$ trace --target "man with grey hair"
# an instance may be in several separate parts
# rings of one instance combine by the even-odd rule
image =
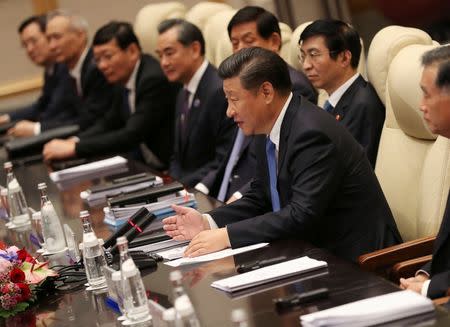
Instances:
[[[450,45],[439,47],[425,53],[422,58],[422,64],[424,67],[420,84],[423,94],[420,108],[429,127],[432,132],[450,139]],[[415,276],[407,279],[400,278],[400,287],[404,289],[409,289],[431,298],[436,298],[444,296],[450,286],[450,193],[447,204],[439,232],[434,243],[434,247],[432,261],[428,263],[418,271]]]
[[[292,92],[288,68],[284,60],[272,51],[256,47],[241,50],[226,59],[219,67],[219,75],[223,80],[224,90],[228,100],[227,115],[233,118],[245,135],[255,135],[256,158],[258,163],[250,189],[241,199],[212,211],[207,215],[201,215],[196,209],[174,206],[176,214],[163,220],[167,234],[177,240],[192,240],[185,252],[185,256],[196,256],[230,247],[239,247],[251,244],[293,238],[302,239],[329,250],[339,256],[354,262],[362,254],[400,242],[401,238],[384,195],[364,151],[345,128],[332,117],[304,98]]]
[[[72,91],[66,97],[71,97],[72,103],[77,113],[76,117],[69,123],[79,125],[80,129],[84,130],[93,124],[98,118],[103,116],[109,109],[111,105],[112,93],[112,86],[108,84],[102,73],[97,68],[93,59],[92,51],[88,46],[88,40],[87,23],[83,18],[64,11],[54,11],[49,14],[46,33],[49,43],[50,49],[56,62],[62,63],[66,64],[72,79]]]
[[[210,172],[216,169],[225,156],[231,144],[234,130],[233,122],[226,115],[226,101],[221,82],[216,69],[206,60],[204,55],[205,47],[203,35],[196,25],[181,19],[171,19],[162,22],[158,27],[157,53],[160,58],[160,64],[164,73],[170,82],[177,82],[183,84],[183,89],[179,91],[176,102],[174,150],[170,163],[169,174],[188,187],[193,187],[204,180]]]

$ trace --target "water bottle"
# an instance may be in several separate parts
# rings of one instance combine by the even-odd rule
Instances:
[[[7,222],[9,222],[9,215],[8,196],[8,192],[7,188],[4,188],[0,186],[0,218],[4,219]]]
[[[133,322],[145,321],[151,319],[145,288],[138,268],[136,266],[132,258],[128,252],[128,240],[123,236],[117,238],[116,242],[120,253],[120,264],[122,283],[123,306],[127,319]]]
[[[172,307],[163,311],[162,318],[165,324],[165,327],[176,327],[176,313],[175,308]]]
[[[176,327],[200,327],[200,324],[195,312],[194,308],[187,294],[184,294],[177,298],[174,305],[176,313]]]
[[[247,327],[249,326],[248,321],[248,316],[245,310],[241,308],[237,308],[239,309],[234,309],[231,313],[231,318],[232,326],[235,327]]]
[[[12,162],[5,162],[4,167],[6,171],[7,176],[7,180],[8,198],[10,213],[10,220],[13,225],[18,226],[25,225],[30,223],[30,215],[28,210],[28,206],[23,192],[21,187],[16,178],[12,170]]]
[[[193,306],[183,286],[182,281],[182,273],[178,270],[174,270],[169,274],[169,279],[172,285],[174,307],[176,312],[175,326],[180,327],[185,327],[190,326],[195,327],[199,327],[200,325]]]
[[[41,215],[42,233],[44,240],[46,250],[49,254],[53,253],[57,253],[66,250],[66,242],[63,230],[60,221],[51,201],[48,199],[47,192],[47,188],[46,183],[39,183],[38,188],[41,193]]]
[[[86,274],[89,285],[94,289],[106,287],[106,279],[103,272],[102,267],[106,265],[106,260],[103,249],[91,226],[89,218],[90,216],[88,211],[81,211],[80,216],[83,226],[83,260]]]

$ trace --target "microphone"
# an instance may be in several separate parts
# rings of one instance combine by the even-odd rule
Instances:
[[[117,237],[125,236],[130,243],[138,234],[139,234],[149,225],[156,219],[156,216],[152,213],[148,211],[145,207],[141,207],[127,222],[107,240],[104,245],[104,249],[111,248],[110,253],[114,255],[118,250],[116,245],[115,245]]]

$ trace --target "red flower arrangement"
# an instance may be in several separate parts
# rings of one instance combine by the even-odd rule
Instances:
[[[34,258],[24,249],[19,249],[13,246],[7,248],[5,244],[0,241],[0,317],[6,318],[24,310],[35,300],[34,290],[38,286],[49,276],[56,276],[57,274],[52,270],[47,268],[47,262],[41,263]]]

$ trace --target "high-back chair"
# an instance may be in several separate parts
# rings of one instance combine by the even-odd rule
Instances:
[[[229,22],[236,12],[236,10],[225,10],[217,13],[211,16],[206,22],[202,31],[205,39],[205,45],[206,51],[205,55],[209,62],[217,67],[221,61],[231,54],[231,44],[227,45],[225,37],[228,38],[227,27]],[[219,40],[224,40],[224,44],[219,45]],[[226,53],[229,51],[229,54]],[[230,42],[228,39],[228,43]]]
[[[399,50],[389,66],[386,84],[386,110],[391,112],[391,118],[387,117],[381,136],[376,166],[376,173],[405,243],[361,256],[359,260],[361,266],[369,270],[389,272],[389,276],[393,281],[398,282],[399,277],[409,277],[431,257],[434,236],[438,231],[444,212],[450,184],[450,142],[447,138],[430,133],[419,109],[422,92],[419,86],[422,70],[420,59],[424,52],[436,46],[432,44],[411,44]]]
[[[140,10],[137,15],[135,20],[134,29],[136,34],[139,39],[143,52],[148,53],[156,57],[156,46],[158,34],[157,27],[163,20],[174,18],[184,18],[187,8],[182,2],[168,2],[152,4],[147,5]]]
[[[205,1],[198,3],[188,10],[185,16],[186,20],[194,24],[202,30],[204,30],[205,25],[208,19],[215,14],[222,11],[233,10],[233,8],[229,5],[224,3],[210,2]]]

